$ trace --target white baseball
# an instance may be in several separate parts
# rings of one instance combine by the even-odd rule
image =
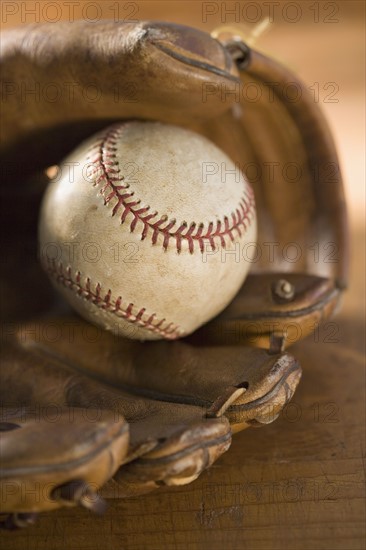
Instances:
[[[223,310],[238,292],[247,274],[256,237],[256,219],[253,192],[242,174],[226,154],[205,138],[185,129],[156,122],[129,121],[113,125],[84,142],[62,164],[57,175],[47,189],[42,205],[39,231],[42,262],[52,281],[75,310],[88,320],[119,335],[145,340],[164,338],[172,339],[189,334]]]

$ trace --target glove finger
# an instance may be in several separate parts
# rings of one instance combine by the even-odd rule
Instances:
[[[145,494],[163,486],[176,486],[188,484],[197,479],[202,472],[209,467],[225,452],[229,449],[231,442],[231,432],[228,421],[224,416],[218,419],[204,419],[191,426],[189,431],[186,429],[165,441],[163,437],[153,450],[146,452],[139,457],[137,452],[134,457],[130,455],[130,461],[122,465],[113,478],[102,488],[101,495],[107,498],[125,498]],[[176,405],[170,410],[173,411],[182,405]],[[131,423],[131,433],[134,434],[134,425]]]
[[[301,376],[301,369],[298,363],[290,354],[270,355],[264,350],[241,347],[206,347],[201,340],[200,346],[193,346],[184,341],[174,342],[139,342],[118,337],[96,328],[75,316],[52,319],[53,334],[52,341],[47,336],[48,320],[23,325],[14,335],[23,348],[31,352],[37,350],[45,356],[58,359],[71,365],[77,370],[114,387],[159,403],[171,404],[173,409],[181,404],[202,407],[202,416],[212,418],[226,415],[235,431],[245,428],[254,422],[266,424],[274,420],[293,395]]]
[[[33,368],[30,358],[24,358],[14,346],[5,345],[2,351],[0,377],[1,423],[0,421],[1,463],[0,486],[4,511],[8,513],[14,512],[29,513],[58,508],[62,506],[79,504],[97,511],[101,503],[95,493],[115,472],[125,457],[128,450],[129,440],[128,424],[121,415],[117,420],[113,411],[102,409],[98,418],[91,418],[87,408],[69,408],[57,406],[53,399],[55,389],[50,380],[44,391],[48,398],[43,401],[37,399],[37,385],[43,382],[42,378],[37,378],[38,370]],[[57,385],[57,376],[52,382]]]
[[[79,504],[95,511],[102,511],[104,507],[96,492],[117,470],[128,449],[128,424],[123,420],[115,421],[114,414],[109,411],[102,411],[97,421],[90,422],[87,409],[65,409],[57,408],[56,416],[51,403],[46,417],[33,409],[11,410],[3,408],[1,424],[1,492],[4,512],[30,513],[55,509],[64,506],[74,506]]]
[[[206,91],[239,83],[238,71],[230,56],[221,44],[202,31],[178,25],[154,22],[122,22],[104,21],[92,24],[84,21],[77,21],[72,23],[30,25],[4,32],[2,38],[1,68],[4,81],[4,105],[1,130],[2,140],[2,163],[8,175],[25,175],[56,163],[86,137],[106,125],[107,121],[126,118],[145,118],[186,125],[188,120],[204,120],[230,107],[230,100],[224,102],[217,95],[208,103],[202,95]],[[18,157],[23,160],[19,166]]]
[[[327,123],[317,103],[305,84],[291,72],[279,64],[256,52],[252,52],[250,62],[241,74],[242,82],[254,79],[262,85],[266,82],[276,100],[276,104],[280,104],[282,109],[279,113],[266,101],[266,105],[262,107],[260,116],[270,123],[266,129],[273,126],[279,149],[273,149],[273,153],[279,153],[279,161],[283,167],[292,162],[298,170],[291,194],[291,202],[281,201],[282,209],[279,205],[278,196],[285,197],[290,196],[289,189],[290,183],[284,168],[282,176],[276,178],[275,193],[267,205],[275,230],[274,234],[281,244],[288,242],[288,232],[301,247],[302,255],[294,270],[302,266],[303,270],[335,279],[335,287],[341,290],[347,285],[349,251],[345,202],[342,177],[335,145]],[[329,254],[329,243],[337,244],[337,261],[326,261]],[[315,241],[319,244],[320,258],[313,254],[304,253]],[[264,142],[254,132],[251,138],[254,147]],[[290,93],[283,93],[291,86],[296,90],[293,97]],[[280,128],[285,123],[287,136],[281,135]],[[242,124],[250,124],[250,120],[243,114]],[[284,221],[291,222],[285,234]],[[257,118],[255,110],[248,116]],[[268,117],[270,110],[273,114],[272,119]],[[296,216],[290,217],[295,210]],[[259,236],[261,243],[264,236]]]
[[[338,287],[342,290],[347,282],[348,260],[348,238],[344,191],[337,153],[328,125],[318,105],[306,86],[297,76],[275,61],[253,50],[248,55],[248,60],[240,72],[241,82],[240,109],[226,111],[214,119],[203,121],[202,131],[230,156],[244,171],[255,192],[258,215],[258,241],[262,254],[258,253],[255,264],[256,271],[301,271],[334,278]],[[300,248],[300,252],[290,259],[283,254],[284,246],[289,243],[289,236]],[[336,255],[331,261],[322,261],[331,251],[322,246],[331,242],[337,244]],[[258,97],[253,100],[243,92],[249,85],[258,91]],[[264,244],[270,239],[279,245],[266,254]],[[318,242],[320,257],[308,248]]]
[[[275,354],[281,353],[289,346],[313,332],[323,319],[330,317],[337,307],[339,299],[339,290],[335,288],[335,280],[309,274],[291,273],[265,273],[251,273],[237,295],[225,310],[194,333],[189,339],[193,342],[204,341],[211,345],[243,345],[256,346],[266,349]],[[287,287],[291,294],[287,299],[286,294]]]
[[[118,420],[121,416],[130,424],[130,438],[128,452],[123,459],[123,464],[144,457],[143,468],[140,461],[141,482],[166,482],[171,484],[187,482],[198,476],[201,471],[211,464],[231,445],[231,429],[227,419],[217,418],[208,419],[205,415],[205,408],[198,406],[186,405],[133,396],[125,391],[107,386],[100,382],[79,374],[70,360],[53,357],[40,349],[36,352],[13,345],[9,350],[9,360],[2,365],[2,387],[7,387],[14,401],[12,408],[39,406],[43,410],[50,406],[69,409],[80,408],[89,411],[94,419],[106,409],[114,412]],[[134,472],[134,466],[129,467],[129,471]]]
[[[245,173],[254,190],[258,217],[258,244],[250,243],[255,250],[251,274],[238,295],[224,313],[207,326],[196,337],[209,337],[215,342],[221,326],[237,335],[223,342],[256,345],[278,352],[313,331],[320,321],[332,314],[339,302],[342,291],[346,286],[349,260],[347,220],[343,187],[338,158],[329,129],[318,106],[306,86],[292,73],[277,63],[254,51],[249,51],[241,69],[241,90],[239,108],[230,110],[207,122],[199,129],[227,153]],[[244,92],[250,87],[258,92],[255,101]],[[245,259],[250,250],[241,250],[237,253]]]
[[[229,449],[231,442],[231,432],[228,420],[222,417],[217,419],[204,419],[195,425],[191,425],[189,433],[186,430],[165,442],[160,443],[155,449],[131,461],[118,470],[111,483],[118,483],[118,495],[126,497],[145,493],[164,485],[169,486],[183,485],[193,482],[206,469],[210,467],[221,455]],[[109,487],[105,487],[107,492]]]

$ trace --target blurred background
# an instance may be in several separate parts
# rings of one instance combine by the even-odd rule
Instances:
[[[152,0],[120,1],[110,0],[96,1],[10,1],[4,0],[1,5],[1,20],[2,30],[25,24],[81,19],[95,21],[103,19],[128,20],[154,20],[169,21],[189,25],[210,32],[218,26],[240,25],[256,48],[280,61],[295,72],[308,86],[323,109],[334,135],[344,176],[352,233],[352,245],[351,292],[346,296],[345,305],[347,313],[363,317],[365,259],[364,254],[365,198],[365,4],[362,0],[310,1],[289,2],[284,0],[268,1],[219,1],[174,0],[156,1]],[[256,37],[257,29],[266,18],[268,23],[263,33]]]

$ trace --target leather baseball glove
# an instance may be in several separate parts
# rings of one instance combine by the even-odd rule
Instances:
[[[313,331],[319,322],[334,312],[347,280],[347,227],[342,183],[336,153],[327,125],[305,86],[292,74],[272,60],[249,48],[236,33],[215,38],[203,32],[174,24],[150,22],[126,23],[104,21],[96,24],[81,22],[25,26],[2,34],[1,44],[2,96],[1,141],[1,247],[7,259],[2,267],[1,456],[2,525],[9,528],[27,525],[38,512],[79,504],[98,511],[104,507],[97,490],[113,477],[112,488],[122,497],[144,493],[159,486],[189,483],[230,447],[231,434],[249,426],[260,426],[274,420],[292,396],[302,373],[298,362],[284,349]],[[250,275],[237,296],[223,313],[189,337],[175,342],[139,342],[118,338],[92,326],[72,314],[51,287],[37,260],[37,224],[39,204],[50,170],[83,139],[115,120],[148,119],[181,125],[208,137],[229,155],[245,173],[255,192],[259,231],[257,253]]]

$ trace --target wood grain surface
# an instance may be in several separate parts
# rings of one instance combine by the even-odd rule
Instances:
[[[309,2],[300,2],[306,15],[295,25],[275,20],[272,31],[260,42],[268,53],[271,47],[275,56],[284,60],[310,82],[338,81],[340,102],[323,105],[335,133],[347,179],[347,191],[351,211],[353,256],[350,288],[341,313],[290,351],[300,359],[303,369],[303,378],[293,400],[273,425],[240,433],[234,437],[231,449],[208,471],[192,484],[179,488],[164,487],[152,494],[122,500],[111,484],[104,493],[110,506],[105,516],[97,517],[84,510],[69,509],[43,515],[36,525],[27,530],[0,534],[0,550],[122,550],[159,549],[298,550],[356,550],[365,548],[365,463],[364,274],[364,222],[360,205],[362,189],[362,168],[359,154],[362,147],[362,70],[360,23],[363,17],[362,2],[333,2],[339,9],[339,24],[332,26],[321,21],[316,25],[304,7]],[[208,31],[220,22],[220,13],[206,23],[202,19],[202,2],[151,2],[136,2],[139,8],[138,19],[163,19],[197,26]],[[2,24],[8,27],[23,23],[20,12],[5,21],[2,12]],[[112,4],[126,4],[106,1],[101,3],[104,16]],[[289,47],[292,39],[298,48]],[[317,2],[323,11],[326,4]]]

